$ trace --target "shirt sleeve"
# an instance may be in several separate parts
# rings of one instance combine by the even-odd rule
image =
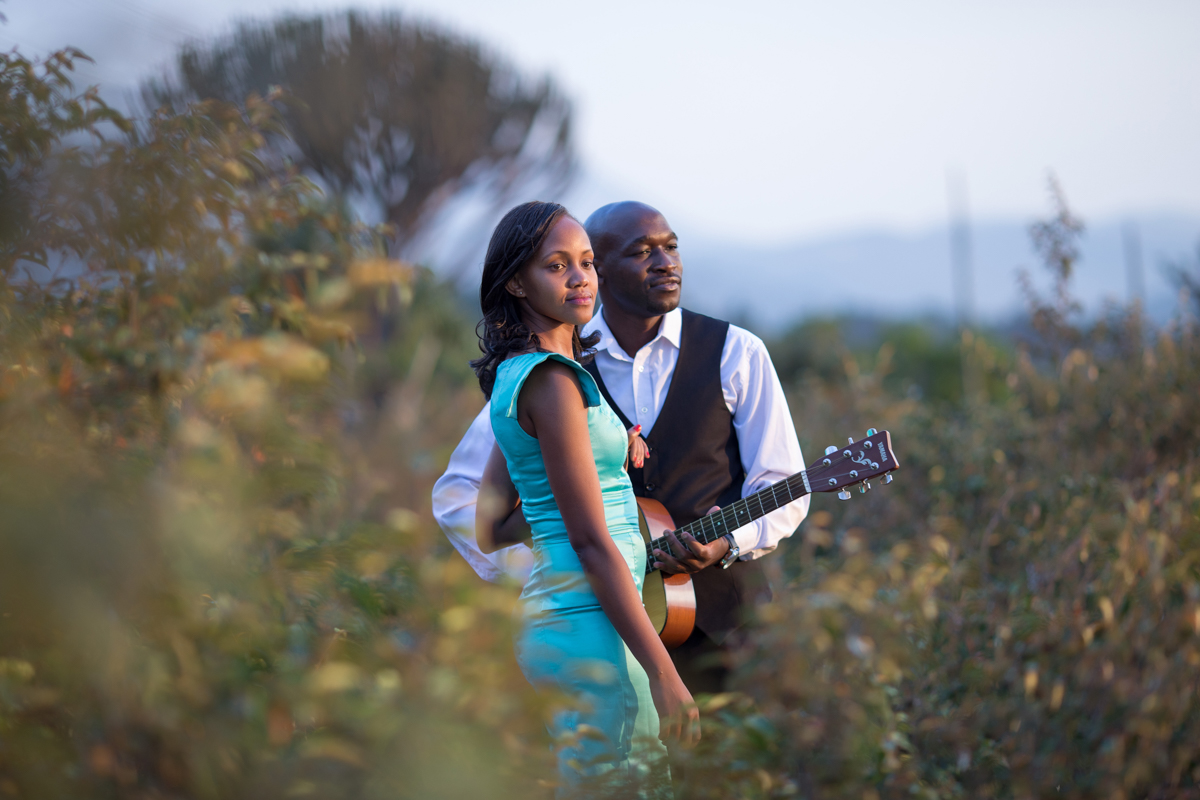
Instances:
[[[722,387],[726,402],[732,413],[745,477],[742,496],[746,497],[804,469],[803,456],[783,389],[766,348],[761,339],[731,324],[721,362]],[[765,555],[776,548],[780,541],[793,533],[809,512],[810,497],[806,496],[735,531],[733,535],[741,551],[740,560],[752,560]]]
[[[452,454],[446,471],[433,486],[432,506],[435,519],[454,547],[483,579],[496,583],[507,576],[523,584],[527,579],[533,564],[532,551],[525,544],[514,544],[489,554],[483,552],[478,546],[474,528],[476,504],[484,468],[495,441],[490,422],[490,404],[486,404]]]

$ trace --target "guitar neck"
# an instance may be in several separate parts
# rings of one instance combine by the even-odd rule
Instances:
[[[771,512],[811,493],[806,471],[802,471],[795,474],[682,527],[675,533],[688,532],[703,544],[708,544],[758,519]],[[648,571],[652,569],[649,565],[654,562],[653,550],[658,549],[668,553],[672,551],[665,536],[653,540],[647,545]]]

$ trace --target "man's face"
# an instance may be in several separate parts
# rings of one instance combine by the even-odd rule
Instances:
[[[680,301],[682,275],[682,265],[676,236],[663,216],[649,210],[629,214],[612,226],[608,246],[596,261],[601,297],[606,305],[611,304],[634,317],[657,317],[675,309]]]

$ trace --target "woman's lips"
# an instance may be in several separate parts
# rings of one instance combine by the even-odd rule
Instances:
[[[594,299],[592,295],[588,294],[589,295],[581,295],[567,298],[568,303],[579,305],[591,304]]]

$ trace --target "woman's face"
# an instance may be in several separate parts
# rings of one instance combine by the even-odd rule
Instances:
[[[542,325],[536,325],[537,319],[530,320],[536,328],[555,324],[585,325],[592,317],[595,309],[596,279],[593,263],[593,252],[587,234],[579,223],[566,215],[556,222],[537,253],[507,284],[507,290],[523,301],[523,312],[541,318]]]

